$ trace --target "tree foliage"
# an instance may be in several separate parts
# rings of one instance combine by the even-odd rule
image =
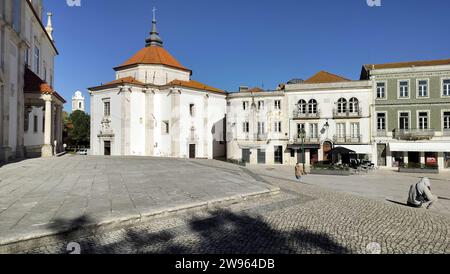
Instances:
[[[65,141],[68,146],[89,146],[90,142],[90,116],[82,111],[78,110],[73,112],[69,116],[64,117],[64,121],[66,137]]]

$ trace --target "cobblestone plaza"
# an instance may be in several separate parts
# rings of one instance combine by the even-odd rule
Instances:
[[[205,178],[205,185],[190,190],[190,204],[197,199],[220,199],[219,193],[252,193],[272,191],[271,195],[260,195],[226,204],[160,216],[153,219],[98,232],[85,234],[65,233],[54,235],[51,240],[37,244],[3,246],[1,252],[30,253],[67,253],[67,244],[73,242],[80,244],[80,253],[149,253],[166,254],[203,253],[264,254],[346,253],[366,254],[374,251],[369,246],[380,245],[382,254],[401,253],[450,253],[450,221],[442,206],[437,212],[411,208],[357,193],[352,194],[315,183],[324,179],[307,176],[303,183],[294,182],[286,171],[267,168],[263,171],[215,161],[199,160],[177,160],[167,159],[154,161],[149,158],[112,158],[110,162],[121,169],[114,170],[129,179],[125,187],[132,187],[131,181],[152,180],[146,185],[140,185],[146,194],[152,193],[149,188],[177,191],[184,181],[193,186]],[[15,174],[17,187],[33,179],[20,172],[22,166],[31,166],[42,171],[41,177],[48,173],[47,182],[57,178],[57,174],[49,172],[55,164],[66,165],[68,178],[74,169],[82,179],[89,174],[107,170],[108,163],[102,158],[65,157],[57,160],[35,161],[20,163],[0,169],[2,203],[15,197],[17,201],[8,207],[2,204],[1,223],[3,228],[14,224],[8,216],[8,209],[23,209],[27,214],[15,220],[16,224],[34,219],[35,208],[43,198],[36,194],[37,189],[44,190],[35,184],[35,190],[29,186],[27,191],[14,188],[9,176]],[[72,186],[75,192],[52,192],[48,186],[47,195],[51,193],[62,201],[71,201],[78,193],[85,201],[98,200],[111,194],[110,190],[97,188],[98,173],[89,184],[81,185],[82,180]],[[73,223],[82,225],[93,222],[101,215],[101,206],[92,213],[88,206],[70,217],[50,219],[47,228],[66,227]],[[174,195],[159,195],[160,207],[173,207],[173,202],[181,207],[186,202]],[[172,170],[168,180],[154,174],[146,177],[141,174],[162,173]],[[132,194],[130,200],[137,204],[139,190],[127,190]],[[446,187],[440,186],[438,195],[446,195]],[[434,180],[434,184],[449,183],[443,179],[439,181]],[[347,180],[360,180],[365,178],[354,176]],[[121,217],[134,213],[125,211]],[[227,186],[224,180],[234,182]],[[88,186],[90,191],[82,192]],[[17,197],[17,191],[23,194]],[[97,193],[96,199],[91,193]],[[277,187],[280,193],[275,194]]]

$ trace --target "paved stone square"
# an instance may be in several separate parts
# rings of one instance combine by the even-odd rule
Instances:
[[[437,174],[415,174],[399,173],[393,170],[387,170],[379,169],[367,172],[363,172],[358,175],[346,176],[306,175],[303,179],[304,183],[337,191],[369,198],[388,203],[401,203],[406,204],[409,188],[412,184],[416,183],[423,177],[429,177],[432,183],[432,194],[442,197],[431,211],[437,213],[445,215],[450,217],[450,171]],[[256,174],[263,175],[275,180],[279,178],[287,180],[295,181],[294,174],[294,168],[285,166],[270,166],[252,165],[247,168]]]
[[[260,180],[270,180],[271,184],[281,187],[282,193],[272,197],[264,197],[246,201],[215,210],[202,211],[159,219],[137,225],[85,237],[73,237],[69,234],[60,236],[56,243],[49,245],[44,245],[31,250],[23,250],[24,253],[68,253],[67,246],[70,241],[79,244],[81,253],[133,254],[138,253],[169,254],[328,254],[372,254],[376,249],[368,248],[374,245],[380,247],[381,254],[450,254],[450,219],[422,209],[414,209],[398,205],[381,202],[375,200],[284,180],[275,180],[261,175]]]
[[[148,177],[152,180],[161,180],[161,195],[171,195],[171,189],[162,182],[171,182],[179,188],[174,177],[163,174],[162,169],[176,168],[188,182],[197,188],[189,194],[200,193],[195,197],[216,198],[219,192],[230,192],[233,184],[222,187],[211,186],[208,180],[230,180],[235,184],[251,185],[260,188],[281,189],[280,195],[258,196],[232,204],[228,204],[215,208],[203,209],[164,216],[130,225],[84,235],[70,232],[55,235],[53,240],[26,249],[19,245],[10,249],[17,253],[68,253],[68,243],[80,244],[81,253],[108,253],[121,254],[136,253],[181,254],[189,253],[200,254],[283,254],[370,253],[375,250],[367,248],[374,244],[379,246],[383,254],[406,254],[450,253],[450,218],[442,212],[411,208],[398,204],[385,201],[384,192],[401,194],[402,186],[388,188],[388,180],[404,184],[417,179],[412,175],[401,177],[381,171],[359,177],[307,176],[303,184],[292,180],[292,169],[285,167],[253,167],[245,168],[217,161],[134,158],[92,158],[66,157],[62,161],[26,162],[27,166],[8,166],[0,171],[0,177],[8,173],[17,174],[18,169],[34,167],[40,177],[57,175],[40,173],[38,169],[55,170],[58,165],[70,167],[82,178],[88,174],[100,174],[106,170],[135,182],[147,180],[136,175],[143,173],[149,175],[158,174],[160,178]],[[78,195],[86,201],[90,201],[80,184],[89,185],[82,180],[70,187],[77,190],[70,197]],[[134,191],[122,190],[131,196],[130,201],[138,192],[151,195],[146,184],[140,184]],[[433,180],[437,194],[446,195],[445,186],[434,183],[446,178],[436,176]],[[343,185],[342,189],[323,185],[327,178],[337,185]],[[52,222],[50,227],[65,226],[67,219]],[[370,191],[364,176],[375,176],[368,180],[378,192]],[[359,181],[364,185],[355,191],[349,191],[351,185]],[[106,192],[99,187],[97,195],[89,194],[99,200],[103,198],[100,194]],[[110,211],[114,212],[114,197],[109,190],[106,195],[112,196]],[[77,221],[86,222],[87,216],[79,214],[69,215],[80,217]],[[26,172],[15,179],[26,182]],[[90,187],[94,190],[97,176],[93,176]],[[56,216],[62,206],[57,209],[48,208]],[[21,220],[31,219],[32,214],[25,214]],[[128,182],[123,184],[125,189],[132,189]],[[2,178],[2,189],[8,185]],[[198,180],[203,180],[203,186],[197,185]],[[38,193],[39,186],[31,193]],[[253,187],[247,186],[252,191],[258,191]],[[380,183],[380,178],[386,180]]]
[[[206,160],[194,160],[118,157],[119,158],[89,157],[67,155],[59,158],[28,160],[0,167],[0,244],[18,240],[25,239],[69,229],[70,222],[81,218],[89,219],[89,224],[143,217],[167,210],[199,205],[249,195],[268,192],[273,189],[268,185],[257,181],[245,173],[239,167],[229,164],[227,169],[217,169],[204,164]]]

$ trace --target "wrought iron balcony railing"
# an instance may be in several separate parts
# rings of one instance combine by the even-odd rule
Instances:
[[[303,112],[299,110],[294,110],[293,113],[293,118],[296,119],[318,119],[320,116],[320,111],[318,110],[314,113],[309,113],[308,111],[304,112]]]
[[[393,134],[395,139],[404,140],[428,140],[432,139],[435,135],[436,130],[432,129],[396,129],[392,132],[395,134]]]
[[[306,144],[318,144],[320,141],[319,137],[314,137],[308,136],[302,139],[296,135],[293,138],[294,143],[299,144],[301,144],[303,142]]]
[[[352,136],[347,136],[349,135],[342,136],[334,135],[333,139],[335,144],[344,144],[361,143],[362,141],[362,135]]]
[[[336,109],[333,110],[333,117],[336,119],[355,118],[360,118],[363,116],[362,113],[362,109],[360,108],[359,107],[357,111],[349,112],[351,111],[339,112],[338,109]]]

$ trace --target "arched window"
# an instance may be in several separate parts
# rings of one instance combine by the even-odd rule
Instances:
[[[300,113],[305,114],[307,109],[307,104],[305,100],[300,100],[297,105]]]
[[[359,110],[359,102],[357,98],[351,98],[349,102],[349,112],[352,113],[357,113]]]
[[[347,111],[347,103],[346,99],[342,98],[338,100],[338,113],[346,113]]]
[[[317,105],[318,105],[316,100],[312,99],[311,99],[308,104],[308,113],[311,114],[316,114],[317,112]]]

